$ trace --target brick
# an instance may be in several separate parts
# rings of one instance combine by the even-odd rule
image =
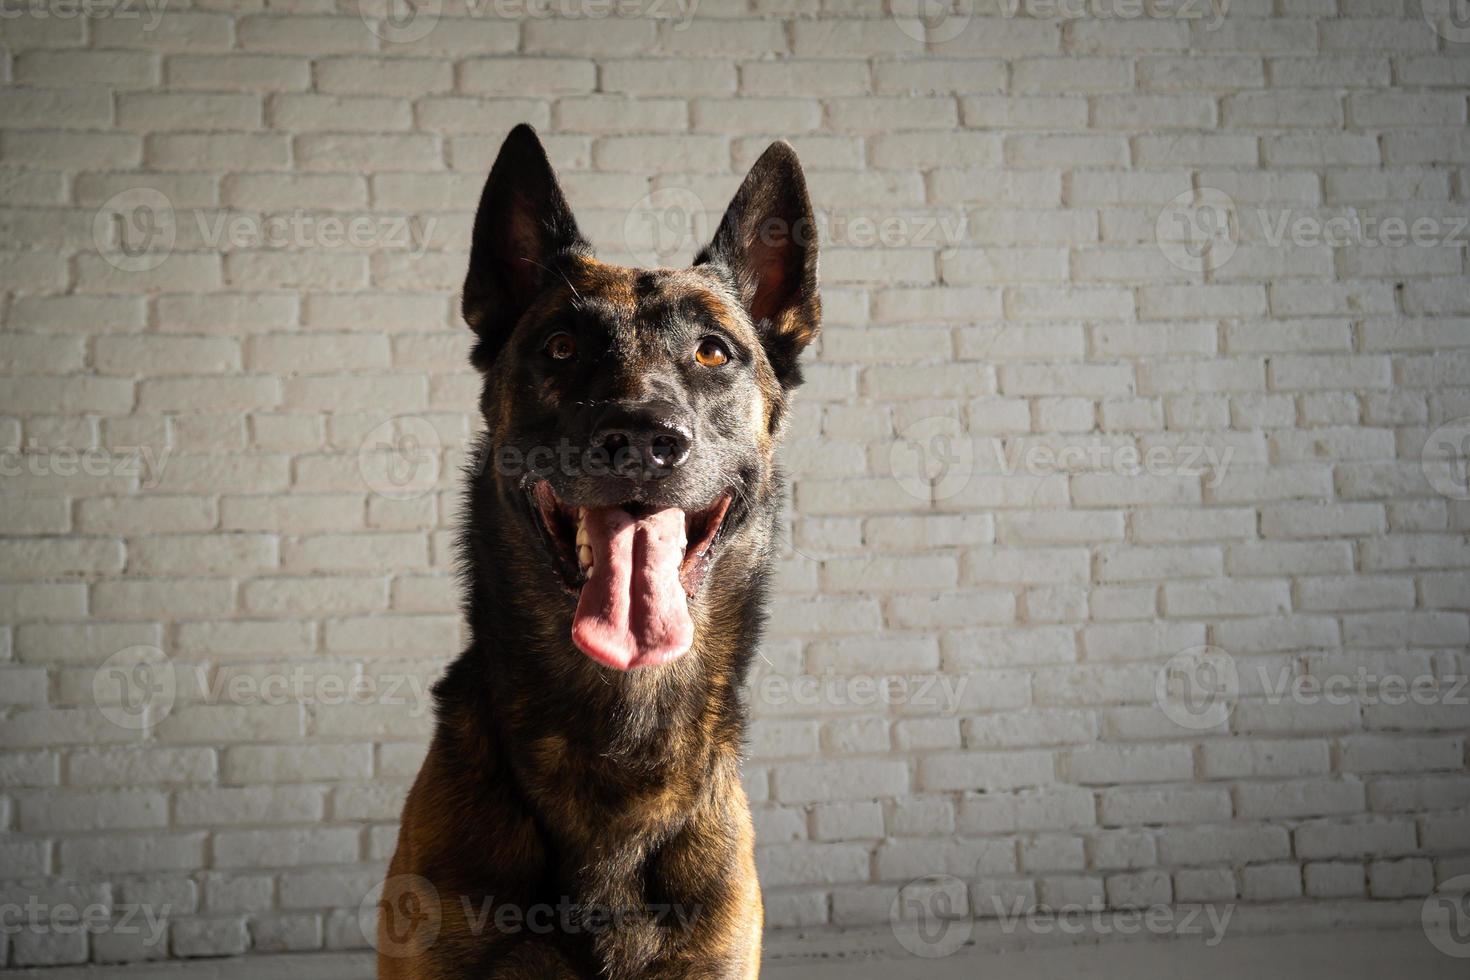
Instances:
[[[932,754],[921,759],[919,765],[919,787],[926,791],[959,790],[1007,790],[1048,785],[1055,780],[1055,759],[1047,752]]]
[[[1365,871],[1362,865],[1343,863],[1315,862],[1304,865],[1303,872],[1306,891],[1310,897],[1331,898],[1353,898],[1362,897],[1365,891]]]
[[[454,84],[454,66],[441,61],[397,58],[385,59],[358,57],[340,57],[317,61],[317,87],[324,92],[341,95],[360,95],[369,93],[415,97],[429,93],[449,90]],[[506,66],[509,62],[484,59],[464,62],[460,69],[460,84],[469,91],[485,91],[492,88],[493,68]],[[567,63],[548,60],[543,66],[551,76],[564,74]]]
[[[306,58],[268,55],[233,55],[219,53],[208,55],[176,54],[166,60],[167,79],[171,87],[184,90],[235,91],[243,92],[305,90],[311,86],[311,64]]]
[[[350,863],[358,857],[357,833],[351,828],[225,831],[216,834],[214,844],[215,861],[221,868],[244,867],[272,867],[327,863]]]
[[[909,783],[908,767],[899,761],[875,765],[871,762],[792,763],[776,766],[773,773],[776,799],[788,803],[803,803],[844,799],[867,799],[874,795],[902,796],[906,794]]]

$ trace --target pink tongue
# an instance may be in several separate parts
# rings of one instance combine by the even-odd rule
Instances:
[[[679,572],[686,544],[684,511],[670,507],[637,519],[621,508],[599,508],[586,511],[585,522],[594,558],[593,571],[582,589],[573,621],[572,639],[580,649],[597,662],[622,670],[665,663],[689,650],[694,632]]]

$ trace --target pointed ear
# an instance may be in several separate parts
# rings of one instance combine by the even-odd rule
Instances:
[[[816,336],[820,327],[820,300],[817,284],[817,232],[801,168],[794,150],[787,142],[775,142],[757,160],[731,202],[710,245],[697,256],[694,265],[713,264],[727,270],[765,346],[767,355],[784,387],[791,387],[801,382],[797,356]]]
[[[515,126],[504,141],[484,187],[474,223],[469,266],[461,300],[464,318],[480,337],[475,360],[490,360],[533,300],[551,281],[561,279],[554,271],[559,261],[572,254],[590,256],[591,248],[581,236],[541,142],[530,125]]]

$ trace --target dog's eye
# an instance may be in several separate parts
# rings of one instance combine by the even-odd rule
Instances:
[[[725,344],[716,337],[706,337],[701,342],[695,353],[695,357],[698,363],[706,367],[718,367],[727,363],[731,357]]]
[[[566,360],[574,356],[576,352],[576,342],[569,333],[559,332],[550,337],[546,342],[543,348],[545,354],[555,360]]]

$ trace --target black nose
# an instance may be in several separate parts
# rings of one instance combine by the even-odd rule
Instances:
[[[654,479],[669,475],[688,458],[693,436],[682,412],[673,404],[663,400],[626,405],[615,405],[607,409],[597,421],[591,439],[591,447],[617,475],[634,479]]]

